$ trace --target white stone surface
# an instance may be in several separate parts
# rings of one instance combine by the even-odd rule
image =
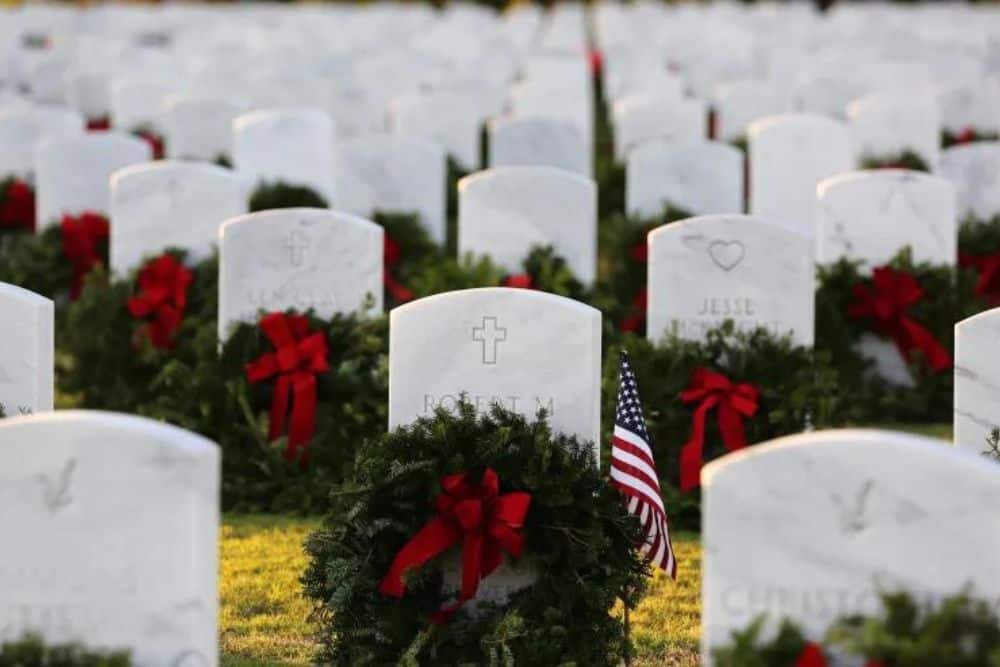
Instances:
[[[232,160],[233,150],[232,122],[241,112],[241,105],[229,99],[195,96],[173,96],[167,99],[163,115],[163,123],[166,139],[166,153],[169,158],[214,161],[223,155]]]
[[[993,141],[989,142],[984,141],[950,147],[942,152],[941,165],[941,175],[950,180],[956,188],[957,203],[959,219],[962,220],[971,215],[983,222],[1000,213],[1000,142]]]
[[[446,148],[449,155],[454,158],[460,168],[470,172],[480,167],[480,131],[483,121],[478,103],[472,95],[453,92],[411,94],[397,98],[389,105],[387,114],[389,130],[395,134],[419,137],[436,141]]]
[[[63,214],[78,215],[86,211],[92,211],[107,215],[110,209],[110,175],[119,169],[151,160],[152,156],[148,143],[141,139],[113,132],[100,132],[46,140],[40,143],[35,152],[36,178],[36,225],[39,230],[58,223]]]
[[[713,100],[712,104],[715,114],[715,137],[724,140],[731,140],[744,137],[749,127],[754,121],[790,110],[789,94],[773,81],[767,80],[744,80],[724,83],[717,86],[713,92]]]
[[[173,85],[167,81],[153,78],[145,78],[139,79],[125,78],[112,81],[110,90],[111,120],[113,127],[121,131],[131,131],[142,128],[159,132],[163,130],[162,114],[164,102],[173,91]]]
[[[628,154],[626,172],[626,210],[630,215],[655,216],[661,213],[666,203],[694,215],[729,213],[742,213],[744,204],[744,157],[742,151],[726,143],[702,140],[689,142],[655,139],[640,144]]]
[[[844,123],[826,117],[804,114],[787,114],[765,118],[752,123],[749,129],[749,153],[750,177],[749,212],[755,216],[789,225],[811,236],[815,233],[816,185],[823,179],[854,169],[854,154],[849,130]]]
[[[547,166],[568,170],[589,178],[592,174],[591,158],[587,151],[586,142],[581,138],[577,129],[566,121],[545,117],[514,117],[494,120],[489,127],[489,167],[516,166]]]
[[[219,228],[224,221],[247,212],[248,183],[233,171],[209,164],[173,161],[157,161],[152,163],[136,165],[115,172],[111,178],[111,226],[109,250],[111,270],[120,277],[140,266],[143,260],[171,248],[187,249],[192,262],[210,257],[218,238]]]
[[[576,277],[587,285],[596,279],[597,249],[597,190],[594,181],[570,172],[548,167],[503,167],[480,172],[464,178],[459,183],[458,248],[460,256],[470,252],[479,255],[487,255],[501,266],[516,272],[532,247],[550,245],[564,258]]]
[[[218,664],[217,590],[220,474],[220,451],[214,443],[182,429],[138,417],[98,412],[62,411],[0,421],[0,495],[5,509],[0,515],[0,531],[18,537],[7,544],[0,573],[0,587],[4,592],[0,605],[0,639],[12,640],[31,630],[53,642],[82,641],[93,647],[129,648],[135,664],[157,667],[213,667]]]
[[[31,106],[20,109],[16,108],[0,110],[0,180],[10,176],[16,176],[20,178],[30,178],[34,172],[34,150],[40,142],[50,138],[79,135],[84,131],[84,119],[79,113],[66,107],[44,106]]]
[[[791,436],[755,446],[712,462],[702,472],[704,527],[702,654],[707,666],[712,648],[728,641],[732,630],[743,629],[760,613],[770,614],[769,629],[784,615],[801,624],[809,639],[820,640],[831,622],[841,614],[878,612],[878,587],[939,599],[971,585],[975,596],[991,601],[1000,598],[1000,559],[984,556],[1000,552],[1000,466],[982,457],[950,448],[938,440],[894,432],[841,430]]]
[[[741,331],[762,327],[779,336],[791,334],[793,343],[811,347],[814,339],[814,303],[815,273],[809,237],[779,225],[745,215],[715,215],[691,218],[661,226],[648,235],[648,273],[647,337],[654,343],[673,333],[684,339],[701,341],[708,331],[730,318]]]
[[[645,141],[656,138],[664,138],[680,141],[691,141],[708,138],[708,112],[705,104],[700,100],[688,98],[681,99],[652,97],[644,94],[639,94],[616,101],[612,110],[612,120],[614,131],[615,158],[623,163],[630,150]]]
[[[1000,427],[1000,356],[995,353],[1000,341],[1000,308],[994,308],[957,322],[955,326],[954,409],[953,439],[957,447],[979,454],[987,450],[986,439],[990,436],[992,429]]]
[[[914,150],[928,165],[932,171],[936,169],[940,158],[940,135],[941,129],[940,112],[935,98],[930,95],[919,95],[900,93],[875,93],[849,103],[846,112],[849,120],[855,148],[860,159],[894,157],[906,150]]]
[[[333,154],[333,171],[338,195],[337,208],[360,216],[372,216],[376,212],[416,213],[431,239],[443,245],[446,237],[447,157],[444,148],[436,142],[419,138],[369,134],[337,142]]]
[[[437,294],[393,309],[390,315],[389,428],[430,415],[437,407],[452,408],[464,393],[477,410],[487,410],[494,402],[531,418],[544,407],[554,430],[595,442],[595,455],[599,451],[600,417],[601,313],[585,304],[544,292],[509,288],[480,288]]]
[[[319,317],[328,318],[337,313],[361,312],[369,301],[374,312],[381,312],[383,300],[383,229],[372,222],[349,214],[323,209],[298,208],[258,212],[226,221],[220,230],[219,315],[219,338],[225,340],[236,323],[256,323],[260,313],[292,309],[302,312],[313,309]]]
[[[334,123],[327,112],[316,109],[270,109],[253,111],[238,117],[233,121],[234,142],[233,163],[237,170],[243,172],[259,184],[282,182],[289,184],[309,187],[325,199],[328,205],[335,205],[335,192],[333,180],[333,147],[335,136]]]
[[[0,405],[7,417],[53,410],[54,375],[54,306],[51,300],[33,292],[14,285],[0,282],[0,340],[4,341],[0,348]]]
[[[819,204],[817,253],[820,264],[832,263],[841,258],[861,261],[863,267],[869,269],[886,263],[905,247],[910,246],[914,262],[928,262],[953,266],[956,262],[957,231],[955,187],[947,180],[921,172],[891,169],[880,169],[848,173],[825,180],[816,187]]]

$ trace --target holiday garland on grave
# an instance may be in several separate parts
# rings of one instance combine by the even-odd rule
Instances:
[[[478,417],[470,404],[462,401],[452,413],[441,410],[406,427],[400,427],[358,450],[354,472],[331,489],[331,509],[323,527],[309,538],[306,547],[312,561],[303,578],[306,594],[315,601],[314,622],[318,625],[322,664],[433,664],[618,665],[628,648],[623,623],[609,613],[619,597],[634,606],[644,590],[647,567],[634,547],[640,535],[639,523],[628,514],[620,496],[594,464],[592,445],[550,431],[543,415],[531,422],[499,407]],[[468,592],[489,582],[500,553],[537,573],[534,583],[497,602],[474,601],[457,608],[443,584],[443,559],[461,553],[459,567]]]
[[[864,661],[865,667],[983,667],[1000,665],[1000,619],[989,601],[976,599],[966,592],[953,595],[936,604],[921,604],[908,592],[881,593],[882,611],[875,616],[853,615],[839,618],[831,625],[822,643],[809,642],[800,627],[788,618],[782,621],[775,636],[769,640],[762,639],[765,623],[764,617],[757,618],[744,630],[733,632],[731,643],[712,650],[714,664],[718,667],[824,667],[835,664],[831,656],[851,656]]]
[[[151,127],[146,125],[135,128],[130,134],[145,141],[150,149],[153,160],[162,160],[165,156],[165,148],[163,135]]]
[[[963,145],[975,142],[984,141],[995,141],[1000,139],[1000,134],[990,131],[984,131],[971,127],[967,127],[957,132],[946,129],[942,130],[941,137],[941,143],[944,148],[947,148],[958,145]]]
[[[784,435],[799,433],[808,426],[822,428],[844,424],[849,413],[849,398],[840,391],[837,371],[827,354],[792,344],[788,337],[777,337],[762,328],[749,332],[737,332],[731,320],[710,331],[702,343],[669,337],[657,345],[630,334],[608,350],[603,378],[603,422],[608,430],[613,422],[618,371],[616,362],[618,347],[628,349],[636,376],[658,379],[642,386],[647,425],[666,503],[670,509],[671,527],[696,531],[700,526],[700,494],[697,488],[698,472],[704,463],[738,449]]]
[[[0,667],[129,667],[133,664],[129,652],[125,650],[110,651],[89,649],[78,643],[49,644],[38,635],[29,634],[17,640],[5,641],[0,645]]]
[[[969,216],[959,228],[958,246],[959,250],[959,266],[964,270],[973,272],[975,279],[972,288],[972,297],[980,302],[979,308],[984,309],[1000,305],[1000,214],[988,220],[979,220]]]
[[[199,345],[213,344],[217,336],[218,258],[214,257],[194,263],[189,262],[185,250],[170,250],[148,259],[125,279],[111,279],[103,269],[96,270],[81,295],[66,311],[65,324],[58,336],[61,360],[58,377],[59,392],[75,397],[80,407],[148,415],[160,393],[158,377],[173,364],[192,364]]]
[[[840,375],[844,390],[853,397],[851,421],[945,421],[951,417],[953,375],[951,371],[954,323],[976,312],[979,308],[972,296],[974,275],[967,271],[956,271],[950,267],[913,263],[905,249],[887,265],[875,268],[870,276],[862,272],[859,263],[842,259],[831,265],[820,267],[816,306],[816,347],[829,353]],[[909,367],[912,387],[895,384],[877,375],[873,361],[861,354],[858,343],[867,333],[896,347]]]
[[[306,186],[291,184],[281,181],[276,182],[266,182],[257,186],[250,196],[248,208],[251,213],[267,210],[304,207],[309,208],[328,208],[328,202],[314,190]]]
[[[876,156],[868,155],[861,157],[861,169],[904,169],[929,173],[930,169],[927,163],[919,154],[914,151],[907,149],[897,154],[891,155],[880,155]]]

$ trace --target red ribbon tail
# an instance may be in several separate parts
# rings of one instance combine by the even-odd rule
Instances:
[[[435,517],[428,522],[397,554],[388,572],[379,585],[379,590],[383,595],[400,598],[405,592],[404,574],[408,569],[419,567],[455,544],[460,538],[461,534],[441,517]]]
[[[743,426],[743,419],[734,407],[727,401],[723,401],[718,405],[717,416],[717,421],[723,442],[728,451],[732,452],[743,448],[747,446],[746,438]]]
[[[947,349],[935,339],[933,335],[928,329],[909,318],[903,318],[902,325],[906,337],[897,337],[897,345],[906,349],[903,356],[909,360],[909,351],[915,348],[921,351],[931,368],[936,373],[952,368],[952,359]]]
[[[827,662],[820,647],[816,644],[810,642],[805,645],[802,652],[797,659],[794,667],[827,667]]]
[[[286,417],[290,400],[291,399],[292,385],[290,378],[286,375],[281,375],[277,377],[274,387],[270,413],[269,440],[276,440],[285,430]]]
[[[681,490],[685,492],[697,488],[700,484],[700,472],[702,465],[705,430],[705,422],[707,413],[717,402],[716,398],[711,397],[703,400],[694,413],[692,423],[692,432],[689,440],[682,448],[680,459],[680,478]]]
[[[288,442],[285,454],[286,459],[295,460],[298,456],[300,449],[304,453],[313,437],[315,430],[317,394],[315,376],[311,373],[298,373],[292,378],[293,402]]]

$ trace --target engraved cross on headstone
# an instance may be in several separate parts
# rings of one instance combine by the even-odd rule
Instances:
[[[498,327],[498,318],[494,316],[484,316],[481,326],[473,328],[472,335],[473,340],[483,344],[482,357],[483,364],[492,365],[497,364],[497,355],[499,343],[507,340],[507,329]]]
[[[166,192],[168,196],[169,207],[172,211],[177,208],[177,196],[181,189],[180,185],[175,178],[172,177],[168,179],[166,186]]]
[[[294,230],[287,236],[284,246],[289,252],[289,256],[291,265],[297,267],[302,265],[304,260],[304,251],[309,247],[310,243],[308,236],[299,230]]]

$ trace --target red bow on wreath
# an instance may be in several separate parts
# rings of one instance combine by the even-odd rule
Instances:
[[[972,268],[977,272],[978,276],[974,290],[975,295],[985,298],[991,306],[1000,304],[1000,253],[988,255],[974,255],[966,253],[959,253],[959,265],[966,268]]]
[[[317,392],[315,374],[329,370],[327,342],[322,332],[308,333],[308,317],[275,312],[263,316],[258,325],[275,350],[246,365],[246,375],[251,384],[275,378],[270,414],[269,439],[273,441],[283,434],[291,402],[291,417],[286,448],[284,454],[285,459],[291,461],[301,458],[303,462],[308,460],[308,445],[315,431]]]
[[[513,288],[526,289],[534,289],[534,282],[532,276],[527,273],[521,273],[519,274],[512,274],[505,277],[502,281],[502,286]]]
[[[517,559],[523,552],[524,538],[521,532],[531,501],[531,494],[524,492],[499,493],[499,478],[492,469],[486,468],[479,484],[473,483],[466,472],[446,476],[441,479],[442,492],[435,501],[437,515],[428,522],[398,552],[379,587],[381,594],[398,598],[403,596],[406,587],[403,578],[407,570],[418,567],[462,541],[462,582],[458,602],[434,615],[437,621],[444,620],[466,601],[475,597],[480,581],[493,573],[502,562],[504,551]]]
[[[33,232],[35,228],[35,199],[34,192],[31,186],[25,182],[14,178],[8,184],[0,200],[0,229],[22,229]]]
[[[879,267],[874,270],[871,288],[865,284],[855,285],[853,289],[854,302],[850,306],[848,314],[851,319],[872,319],[872,329],[881,336],[892,339],[907,362],[911,361],[913,352],[920,350],[934,372],[941,372],[953,366],[949,352],[936,340],[931,332],[908,315],[907,310],[923,298],[925,292],[911,274],[888,267]]]
[[[401,260],[402,250],[398,243],[386,233],[384,235],[384,250],[383,267],[384,285],[390,296],[397,303],[406,303],[414,298],[413,292],[400,283],[393,275],[393,269]]]
[[[93,267],[104,263],[99,248],[99,243],[108,239],[109,233],[109,222],[103,215],[93,212],[85,212],[78,216],[63,215],[61,223],[63,251],[73,268],[73,278],[70,296],[74,300],[80,295],[85,277]]]
[[[954,136],[954,144],[958,145],[970,143],[976,140],[977,136],[976,130],[971,126],[967,126]]]
[[[159,160],[163,158],[165,153],[164,148],[164,143],[162,137],[155,133],[149,130],[136,130],[134,134],[145,141],[149,146],[154,160]]]
[[[796,661],[794,667],[829,667],[821,647],[817,644],[809,642],[804,647]],[[865,667],[883,667],[881,662],[874,660],[870,660],[865,663]]]
[[[111,126],[110,119],[107,115],[100,117],[88,119],[87,124],[87,130],[90,132],[105,131],[110,130]]]
[[[735,383],[720,373],[700,367],[693,372],[689,386],[679,396],[684,404],[699,402],[694,412],[690,439],[682,448],[680,459],[680,480],[682,492],[699,486],[700,482],[707,413],[717,407],[717,421],[724,445],[730,453],[747,445],[743,422],[744,418],[751,418],[758,409],[759,388],[749,383]]]
[[[148,262],[139,273],[138,280],[139,293],[128,300],[128,308],[132,316],[137,319],[143,319],[153,315],[152,321],[140,329],[142,334],[148,337],[154,347],[161,349],[169,349],[172,345],[173,334],[182,322],[187,303],[187,290],[193,279],[193,273],[185,267],[172,254],[166,254]]]

